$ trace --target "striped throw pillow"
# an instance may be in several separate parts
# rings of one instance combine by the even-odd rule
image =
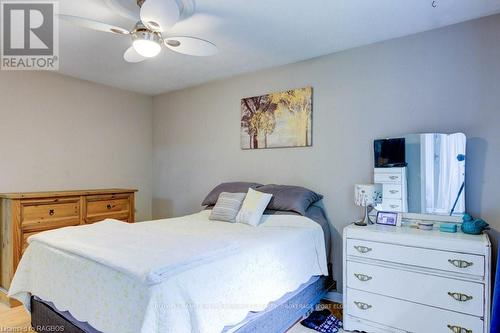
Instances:
[[[213,208],[211,213],[209,217],[210,220],[214,220],[234,223],[243,201],[245,199],[246,193],[234,193],[222,192],[219,196],[215,206]]]

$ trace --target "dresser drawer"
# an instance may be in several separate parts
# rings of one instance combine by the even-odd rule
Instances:
[[[383,199],[382,206],[385,211],[400,212],[404,211],[403,210],[403,201],[400,199]]]
[[[347,264],[347,286],[351,288],[388,296],[395,298],[402,299],[414,302],[474,315],[480,317],[484,316],[484,306],[483,302],[484,292],[484,288],[483,284],[430,275],[422,274],[405,270],[392,269],[385,267],[348,261]]]
[[[369,259],[373,259],[385,261],[446,271],[475,275],[480,276],[484,276],[484,256],[426,249],[415,247],[368,241],[348,238],[346,242],[346,252],[348,256],[352,256]]]
[[[87,198],[85,223],[92,223],[100,221],[108,218],[119,219],[117,220],[128,221],[130,210],[130,197],[127,195],[106,195],[104,196],[94,196]]]
[[[347,288],[346,304],[344,304],[344,308],[349,315],[359,318],[402,330],[417,333],[441,333],[449,333],[453,332],[453,327],[460,327],[473,333],[483,332],[483,328],[484,322],[478,317],[467,315],[410,302]]]
[[[47,230],[67,226],[77,225],[80,224],[80,200],[78,199],[60,199],[41,201],[36,202],[30,201],[23,202],[21,206],[21,226],[23,230],[27,232]]]
[[[88,216],[104,214],[115,214],[121,212],[128,212],[129,208],[129,199],[127,198],[125,199],[108,199],[93,201],[89,201],[87,205],[87,214]]]
[[[402,198],[402,185],[384,184],[383,187],[383,197],[384,201],[387,199],[397,199],[401,200]]]
[[[375,173],[374,178],[374,183],[381,183],[385,184],[389,183],[398,184],[402,184],[403,179],[402,178],[402,174],[400,173]]]
[[[92,224],[98,222],[100,222],[106,219],[113,219],[125,222],[130,222],[128,213],[118,213],[114,214],[98,215],[87,217],[86,216],[85,223],[88,224]]]

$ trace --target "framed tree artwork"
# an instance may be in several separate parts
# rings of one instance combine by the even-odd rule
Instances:
[[[292,147],[305,147],[312,146],[312,87],[307,87],[292,90],[253,97],[245,98],[241,100],[241,149],[258,149]]]

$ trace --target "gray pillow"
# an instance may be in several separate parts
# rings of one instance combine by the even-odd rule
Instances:
[[[270,184],[259,187],[257,191],[273,194],[273,196],[267,208],[268,210],[291,211],[296,212],[304,216],[305,216],[306,212],[310,205],[322,199],[323,196],[306,188],[297,186],[281,185]]]
[[[222,192],[235,193],[247,193],[249,188],[256,188],[263,185],[258,183],[246,182],[229,182],[227,183],[223,183],[215,187],[207,196],[202,202],[202,206],[215,205],[217,201],[219,196]]]
[[[215,206],[213,208],[211,213],[209,217],[210,220],[215,220],[219,221],[232,222],[232,223],[236,222],[236,217],[246,196],[246,193],[234,193],[222,192],[219,196]]]

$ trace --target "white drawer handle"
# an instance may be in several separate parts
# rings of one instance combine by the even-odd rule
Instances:
[[[448,262],[458,268],[465,268],[469,267],[473,265],[473,262],[466,262],[468,261],[453,259],[455,260],[449,259]]]
[[[473,299],[473,297],[465,294],[453,292],[448,292],[448,295],[454,299],[460,302],[465,302],[469,301]]]
[[[389,179],[394,180],[399,178],[399,176],[389,176]]]
[[[363,254],[367,253],[373,250],[372,249],[372,248],[367,247],[363,246],[354,246],[355,249],[359,252]]]
[[[354,276],[359,280],[363,282],[364,282],[368,281],[372,279],[372,277],[367,275],[361,274],[356,274],[355,272]]]
[[[372,305],[367,304],[362,302],[356,302],[355,300],[354,304],[360,309],[363,310],[367,310],[373,307],[372,306]]]
[[[399,207],[399,205],[390,205],[391,208],[394,209]]]
[[[391,190],[389,191],[391,194],[395,194],[400,192],[397,190]]]
[[[447,326],[452,332],[457,333],[473,333],[472,330],[466,329],[462,327],[458,326],[447,325]]]

